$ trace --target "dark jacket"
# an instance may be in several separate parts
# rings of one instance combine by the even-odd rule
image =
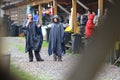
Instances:
[[[88,20],[88,16],[84,14],[83,16],[82,14],[83,19],[82,17],[80,24],[81,26],[85,26]]]
[[[34,21],[30,22],[27,28],[26,26],[25,26],[27,21],[28,20],[24,21],[23,26],[22,24],[22,29],[25,35],[26,41],[26,45],[25,52],[28,52],[30,50],[40,51],[41,46],[40,39],[40,34],[39,30],[37,26],[37,23]]]
[[[56,23],[53,21],[52,25],[49,36],[49,43],[48,52],[50,56],[52,53],[55,53],[59,56],[63,55],[61,54],[64,53],[65,49],[64,51],[64,29],[62,23],[59,22],[59,18],[57,15],[55,15],[52,20],[55,18],[57,18],[58,20],[58,22]]]

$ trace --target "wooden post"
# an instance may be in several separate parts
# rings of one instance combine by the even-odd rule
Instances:
[[[73,19],[72,22],[73,26],[73,30],[74,34],[78,34],[79,33],[79,29],[77,23],[77,14],[76,10],[77,12],[76,7],[77,6],[76,3],[77,5],[76,0],[72,0],[72,5],[73,11],[72,15]]]
[[[4,69],[9,72],[8,73],[10,72],[10,57],[12,56],[10,54],[4,54],[4,53],[2,54],[2,55],[0,55],[0,61],[2,65],[0,65],[0,68]],[[4,54],[4,55],[3,54]]]
[[[39,4],[39,17],[40,23],[42,26],[42,4]]]
[[[98,10],[100,19],[101,21],[101,17],[103,16],[103,0],[98,0]]]
[[[18,23],[20,26],[20,7],[18,7]]]
[[[53,0],[53,4],[54,10],[54,15],[58,14],[57,13],[57,4],[56,0]]]

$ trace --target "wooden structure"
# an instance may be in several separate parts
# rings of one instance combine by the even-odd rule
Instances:
[[[70,12],[69,12],[70,10],[68,10],[61,5],[62,4],[67,5],[71,5],[71,6],[73,9],[73,16],[72,14],[73,18],[73,24],[72,22],[73,26],[73,30],[74,34],[77,34],[79,32],[78,27],[76,21],[76,16],[77,18],[76,14],[77,10],[77,6],[78,4],[84,8],[84,9],[88,9],[88,7],[84,5],[84,2],[86,1],[74,0],[69,1],[71,0],[63,0],[65,1],[59,0],[24,0],[20,2],[15,4],[9,8],[9,6],[6,8],[4,8],[5,12],[5,14],[11,15],[12,20],[14,20],[16,24],[17,23],[19,26],[26,17],[26,15],[27,5],[34,6],[38,5],[39,15],[42,16],[42,4],[49,4],[51,2],[53,3],[54,13],[55,16],[58,12],[57,13],[58,9],[57,9],[58,7],[64,11],[68,14],[70,14]],[[100,18],[103,14],[103,0],[91,0],[94,1],[98,2],[98,8],[100,11]],[[40,21],[42,25],[42,17],[40,17]],[[83,1],[83,5],[82,3]]]
[[[100,12],[99,17],[100,15],[100,19],[103,15],[103,1],[105,0],[98,0],[98,9]]]
[[[72,17],[73,15],[73,21],[72,19],[73,23],[72,22],[73,26],[73,30],[74,34],[78,34],[79,32],[78,26],[76,21],[77,19],[77,15],[76,11],[77,13],[76,8],[77,10],[76,6],[77,8],[76,3],[77,5],[76,0],[72,0],[72,4],[73,12]]]

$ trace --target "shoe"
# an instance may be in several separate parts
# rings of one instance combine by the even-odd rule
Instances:
[[[57,61],[57,57],[54,53],[53,58],[54,59],[52,60]]]
[[[62,62],[62,56],[59,56],[58,59],[58,61]]]
[[[54,61],[57,61],[57,58],[54,58]]]
[[[33,62],[34,61],[30,59],[29,62]]]
[[[44,61],[44,59],[39,59],[36,61]]]

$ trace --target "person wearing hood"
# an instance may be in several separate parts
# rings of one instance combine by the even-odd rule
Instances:
[[[49,41],[48,50],[48,54],[51,55],[52,55],[53,52],[53,55],[54,61],[58,61],[56,60],[61,61],[62,61],[62,54],[66,53],[65,52],[64,43],[64,29],[62,23],[60,23],[60,20],[58,15],[55,15],[52,19],[52,24],[49,36]]]
[[[88,18],[85,29],[85,33],[86,41],[85,46],[87,46],[89,44],[94,33],[95,26],[93,22],[94,16],[94,14],[92,14],[92,10],[88,10]]]
[[[85,31],[85,35],[87,39],[93,36],[93,31],[95,27],[94,22],[93,24],[94,15],[92,14],[92,10],[88,10],[88,20],[86,24],[86,25],[85,29],[86,27]]]
[[[23,30],[26,40],[26,45],[25,52],[28,52],[29,58],[29,62],[32,62],[33,60],[33,52],[32,52],[34,49],[35,56],[37,61],[44,61],[41,57],[39,53],[41,48],[41,44],[40,39],[41,38],[40,35],[39,28],[41,27],[39,23],[35,23],[37,22],[33,20],[33,17],[31,13],[30,12],[27,16],[27,20],[25,20],[22,26],[22,30]]]

